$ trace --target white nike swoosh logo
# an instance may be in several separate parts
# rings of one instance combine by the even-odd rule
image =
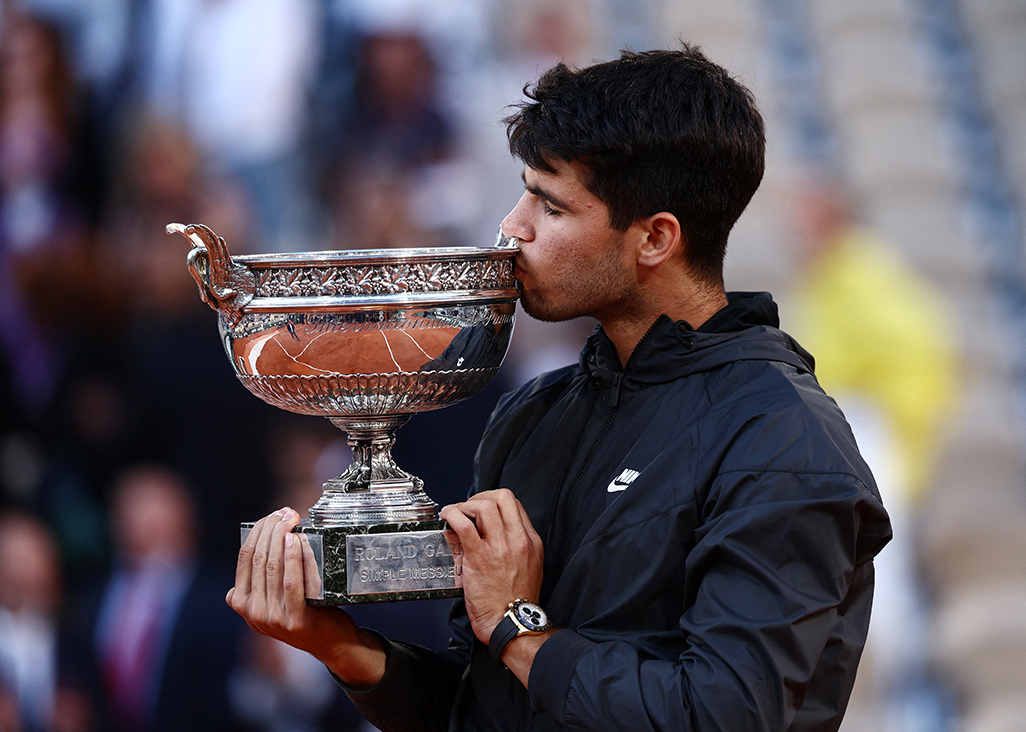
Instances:
[[[640,472],[626,467],[607,487],[607,491],[611,493],[623,491],[640,476]]]

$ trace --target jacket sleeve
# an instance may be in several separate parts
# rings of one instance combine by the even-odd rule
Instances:
[[[865,637],[872,591],[872,557],[889,538],[889,526],[880,501],[855,477],[848,475],[738,472],[719,475],[705,506],[705,518],[686,563],[685,600],[679,623],[683,650],[674,661],[647,657],[626,640],[596,643],[570,630],[559,632],[541,647],[532,667],[528,688],[534,709],[548,713],[572,730],[786,730],[803,702],[814,670],[830,658],[838,674],[853,674]],[[845,680],[835,681],[842,711],[850,689]]]
[[[420,732],[443,731],[448,729],[452,706],[460,680],[468,664],[472,634],[461,601],[455,601],[451,626],[452,638],[446,651],[440,653],[415,644],[390,640],[371,630],[381,641],[387,655],[385,675],[377,685],[367,690],[354,690],[336,678],[359,712],[376,727],[387,732]]]

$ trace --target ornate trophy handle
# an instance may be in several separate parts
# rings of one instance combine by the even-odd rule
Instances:
[[[201,299],[223,315],[229,325],[234,326],[241,317],[243,310],[253,297],[256,283],[255,276],[248,268],[233,261],[223,238],[219,237],[209,228],[201,224],[185,225],[171,222],[165,227],[168,234],[178,233],[189,239],[193,246],[187,260],[188,267],[199,288]]]

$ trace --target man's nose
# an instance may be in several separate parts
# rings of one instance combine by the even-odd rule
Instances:
[[[514,238],[524,241],[533,239],[533,230],[526,221],[524,215],[524,204],[528,195],[526,191],[517,204],[503,220],[501,224],[500,229],[505,236]]]

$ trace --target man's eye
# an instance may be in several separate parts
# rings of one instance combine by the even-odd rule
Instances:
[[[562,212],[553,208],[546,203],[544,206],[544,211],[546,215],[555,216],[561,214]]]

